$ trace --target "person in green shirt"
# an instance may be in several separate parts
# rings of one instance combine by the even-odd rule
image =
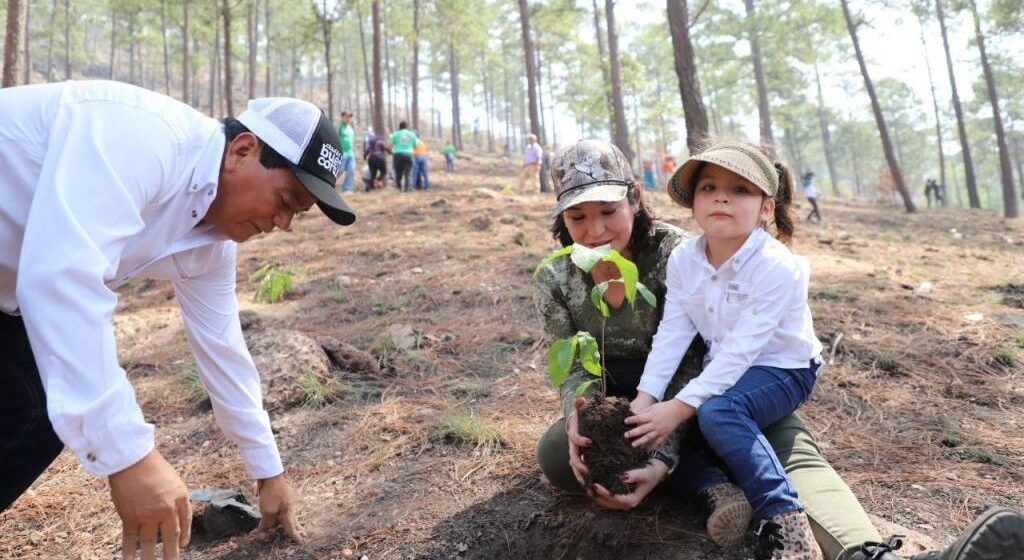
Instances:
[[[355,165],[354,150],[354,128],[351,121],[354,114],[348,111],[342,111],[341,116],[341,120],[338,130],[342,153],[342,170],[344,177],[341,188],[343,192],[353,192],[353,181]]]
[[[392,146],[394,179],[396,188],[402,191],[409,190],[409,175],[412,168],[414,148],[418,139],[416,133],[409,129],[406,121],[400,121],[398,129],[391,134],[389,142]]]
[[[455,153],[456,149],[451,142],[447,142],[442,149],[442,153],[445,159],[446,171],[449,172],[454,172],[455,170],[454,164],[455,158]]]

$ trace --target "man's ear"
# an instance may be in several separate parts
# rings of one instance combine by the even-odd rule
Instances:
[[[252,132],[242,132],[229,142],[225,150],[224,166],[226,171],[233,171],[247,157],[254,156],[258,157],[259,153],[259,140]]]

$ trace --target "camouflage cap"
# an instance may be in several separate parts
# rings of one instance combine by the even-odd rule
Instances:
[[[732,141],[720,141],[708,147],[698,154],[690,156],[673,174],[668,183],[668,192],[675,202],[687,208],[692,208],[695,185],[701,167],[706,163],[712,163],[739,175],[756,186],[769,196],[774,197],[779,187],[779,179],[778,172],[771,160],[754,146],[746,142]]]
[[[635,183],[633,173],[629,162],[618,148],[604,141],[589,139],[580,141],[556,153],[551,159],[551,176],[557,199],[557,203],[552,215],[557,216],[568,208],[586,202],[616,202],[625,198],[629,190]]]

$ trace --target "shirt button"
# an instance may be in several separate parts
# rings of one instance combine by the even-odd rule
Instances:
[[[191,213],[191,217],[193,218],[197,218],[198,216],[198,214],[196,210],[192,210]]]
[[[712,313],[714,312],[714,308],[710,306],[708,308],[708,312]]]
[[[91,462],[95,462],[96,461],[96,457],[92,452],[88,452],[86,456],[86,459]]]
[[[199,189],[199,185],[193,185],[191,186],[190,187],[190,191],[194,192],[198,190]]]
[[[208,197],[209,196],[213,196],[214,195],[214,191],[212,189],[207,192]]]
[[[713,281],[717,281],[718,279],[718,278],[717,274],[713,275],[711,277],[712,282]]]

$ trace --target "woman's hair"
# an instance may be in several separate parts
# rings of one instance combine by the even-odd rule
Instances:
[[[793,206],[794,179],[792,170],[786,162],[773,157],[776,151],[774,143],[765,140],[758,144],[749,141],[732,138],[714,137],[709,135],[700,140],[694,154],[698,154],[717,143],[728,141],[744,145],[765,155],[773,164],[779,179],[779,185],[775,197],[775,210],[771,223],[765,224],[765,229],[774,224],[776,232],[775,237],[784,244],[789,244],[794,233],[796,220]]]
[[[292,164],[262,140],[257,137],[260,149],[259,162],[262,166],[269,169],[289,168]],[[222,120],[226,142],[229,143],[240,134],[246,132],[251,132],[248,128],[234,117],[227,117]]]
[[[651,246],[654,238],[654,226],[656,217],[645,199],[634,185],[628,189],[626,198],[630,204],[638,207],[634,217],[632,231],[629,243],[629,248],[633,253]],[[563,247],[571,245],[573,241],[566,225],[563,212],[558,214],[554,219],[551,229],[553,236]]]

